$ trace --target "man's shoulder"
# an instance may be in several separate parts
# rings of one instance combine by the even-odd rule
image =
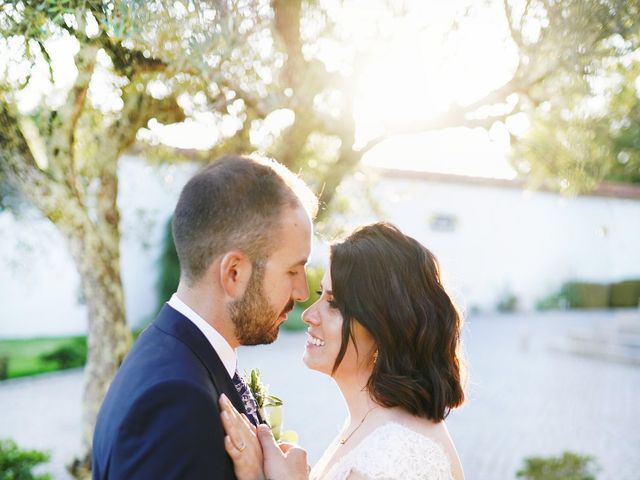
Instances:
[[[198,385],[209,383],[209,372],[198,356],[189,346],[179,339],[163,332],[152,325],[144,336],[140,336],[125,359],[116,377],[117,381],[134,384],[143,388],[148,388],[168,382],[183,382]]]
[[[197,415],[198,411],[214,412],[217,401],[217,397],[212,389],[192,379],[176,376],[161,379],[140,389],[132,400],[124,419],[138,420],[149,414],[154,414],[161,411],[165,412],[161,421],[167,421],[166,412],[172,411],[179,412],[184,416]]]

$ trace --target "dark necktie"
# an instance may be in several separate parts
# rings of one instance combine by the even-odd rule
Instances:
[[[233,382],[237,391],[240,396],[244,406],[245,412],[248,418],[254,425],[258,425],[259,421],[257,415],[257,405],[253,396],[247,384],[242,376],[236,371],[233,378]]]

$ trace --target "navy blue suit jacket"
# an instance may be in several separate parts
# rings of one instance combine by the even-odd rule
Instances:
[[[166,304],[154,322],[141,334],[122,364],[109,389],[97,418],[93,441],[92,470],[94,479],[136,479],[235,479],[232,462],[224,450],[224,431],[219,417],[218,398],[223,392],[241,413],[245,411],[242,402],[227,371],[215,351],[202,333],[191,321]]]

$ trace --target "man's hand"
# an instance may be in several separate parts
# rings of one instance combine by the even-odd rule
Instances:
[[[275,440],[269,428],[265,425],[259,425],[257,429],[258,438],[262,447],[264,459],[264,474],[267,480],[308,480],[309,468],[307,462],[307,452],[300,447],[290,444],[278,445]]]

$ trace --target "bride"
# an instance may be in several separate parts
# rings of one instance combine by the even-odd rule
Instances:
[[[234,463],[235,474],[241,480],[266,479],[357,480],[365,479],[438,480],[460,480],[464,478],[462,467],[444,421],[451,409],[462,404],[464,397],[461,381],[461,366],[458,354],[461,319],[453,303],[441,284],[437,260],[428,249],[390,224],[376,223],[358,229],[343,241],[331,247],[330,265],[321,283],[320,298],[302,314],[309,327],[304,359],[307,367],[332,376],[346,401],[349,413],[343,428],[308,474],[303,450],[286,444],[276,448],[268,429],[261,425],[256,432],[223,398],[221,402],[223,422],[227,435],[225,446]]]

